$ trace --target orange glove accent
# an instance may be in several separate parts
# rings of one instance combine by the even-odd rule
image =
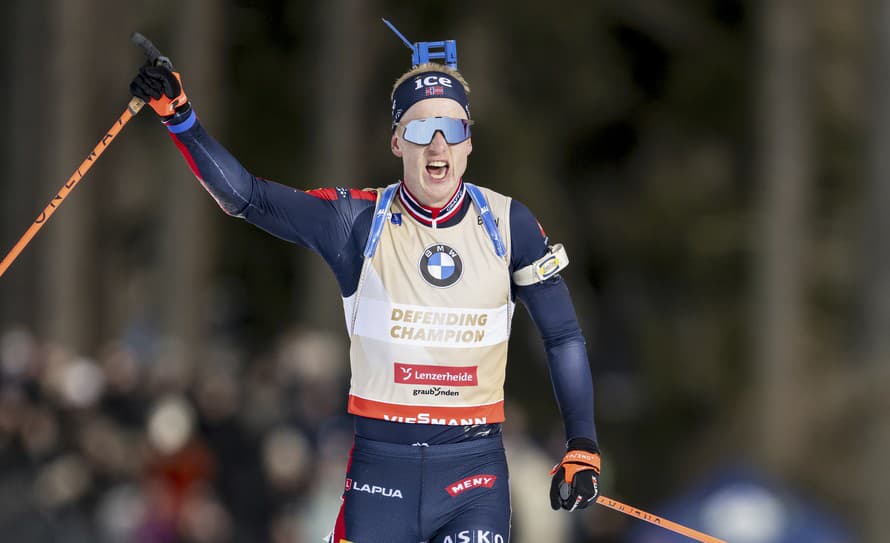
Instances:
[[[186,105],[188,100],[182,84],[180,74],[162,66],[144,65],[130,84],[131,93],[145,101],[162,119],[167,118],[175,114],[177,109]]]
[[[551,509],[557,510],[561,508],[570,511],[585,508],[596,500],[599,494],[598,478],[600,473],[600,454],[588,451],[574,449],[567,452],[562,461],[551,470],[552,479],[550,490]]]
[[[179,72],[171,72],[179,84],[179,94],[172,98],[163,93],[159,99],[152,99],[147,103],[160,117],[166,117],[175,114],[178,107],[187,103],[188,99],[181,82],[181,78]]]
[[[567,452],[562,461],[551,470],[550,475],[555,475],[561,466],[566,469],[564,478],[565,482],[570,484],[573,482],[574,476],[578,471],[593,469],[598,476],[600,473],[601,459],[599,454],[585,451],[575,450]]]

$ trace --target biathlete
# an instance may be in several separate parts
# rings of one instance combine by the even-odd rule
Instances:
[[[597,498],[600,458],[594,423],[593,388],[585,344],[568,289],[559,272],[569,262],[561,245],[551,245],[529,208],[514,199],[463,180],[472,146],[469,87],[456,67],[456,52],[447,64],[431,63],[429,42],[414,44],[414,67],[397,79],[391,93],[392,121],[391,151],[402,163],[402,179],[382,188],[362,189],[339,187],[303,191],[254,176],[204,130],[185,94],[179,74],[161,66],[145,65],[130,84],[132,94],[145,100],[161,118],[195,176],[227,214],[243,219],[278,237],[313,250],[324,258],[339,282],[350,341],[351,380],[347,411],[354,415],[355,441],[347,469],[342,505],[328,541],[335,543],[507,543],[510,530],[510,501],[507,468],[501,434],[508,337],[515,299],[525,304],[544,341],[554,391],[564,423],[567,453],[553,470],[550,499],[553,509],[582,510]]]

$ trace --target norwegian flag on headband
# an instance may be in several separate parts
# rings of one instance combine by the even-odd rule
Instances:
[[[394,92],[392,105],[393,125],[397,124],[405,112],[415,103],[422,100],[432,98],[448,98],[457,101],[466,112],[468,118],[470,118],[469,103],[463,86],[454,75],[445,72],[435,71],[426,71],[418,74],[402,82]]]

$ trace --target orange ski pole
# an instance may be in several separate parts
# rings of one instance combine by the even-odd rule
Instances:
[[[139,112],[144,105],[144,101],[134,96],[128,104],[127,108],[113,125],[54,197],[0,263],[0,278],[33,238],[82,178],[130,119]]]
[[[703,543],[728,543],[725,541],[714,537],[652,514],[603,496],[599,496],[596,501],[598,504],[640,519],[660,527],[680,534]]]

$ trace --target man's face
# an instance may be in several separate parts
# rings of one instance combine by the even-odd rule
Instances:
[[[472,150],[471,138],[457,144],[449,145],[440,131],[436,132],[431,142],[426,145],[418,145],[405,140],[402,136],[405,124],[412,120],[434,117],[447,117],[467,119],[466,111],[455,101],[445,98],[432,98],[419,101],[410,107],[403,116],[391,140],[391,149],[394,155],[401,158],[403,162],[403,181],[410,192],[421,203],[429,207],[441,207],[446,204],[455,191],[466,169],[468,156]]]

